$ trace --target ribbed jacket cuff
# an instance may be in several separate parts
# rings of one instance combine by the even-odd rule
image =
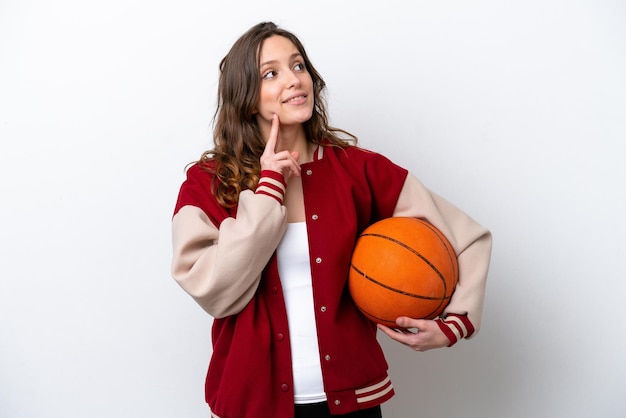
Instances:
[[[286,188],[286,183],[282,174],[271,170],[262,170],[260,179],[256,189],[255,194],[263,194],[272,197],[282,204]]]
[[[443,333],[447,336],[450,341],[449,348],[461,339],[470,337],[476,330],[467,316],[468,315],[449,314],[444,318],[438,318],[436,321]]]

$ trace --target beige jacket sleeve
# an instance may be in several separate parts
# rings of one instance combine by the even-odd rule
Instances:
[[[262,272],[271,257],[286,229],[286,212],[279,200],[262,194],[256,194],[248,190],[240,194],[236,218],[226,218],[221,224],[219,229],[213,224],[202,210],[194,206],[184,206],[175,215],[172,222],[173,247],[172,274],[177,283],[196,300],[205,311],[215,318],[220,318],[239,313],[252,298],[257,289]]]
[[[444,311],[444,316],[450,314],[467,315],[477,332],[481,323],[486,281],[490,261],[492,242],[492,237],[490,232],[459,209],[441,197],[430,191],[413,175],[409,173],[403,187],[393,216],[399,216],[421,218],[429,222],[441,231],[449,240],[457,255],[459,268],[459,281],[449,304]]]

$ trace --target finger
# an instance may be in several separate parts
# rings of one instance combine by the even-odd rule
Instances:
[[[421,319],[416,319],[408,317],[402,316],[403,317],[398,317],[396,320],[396,324],[401,327],[407,329],[411,328],[418,329],[423,328],[425,320]]]
[[[408,343],[408,339],[406,335],[402,332],[391,328],[381,324],[377,324],[378,328],[391,338],[399,342],[406,344]]]
[[[300,176],[301,170],[300,164],[298,162],[299,157],[299,153],[297,151],[293,151],[292,153],[291,151],[291,155],[294,160],[295,164],[295,170],[292,170],[293,174],[297,176]]]
[[[286,175],[286,174],[291,173],[298,175],[299,173],[299,168],[297,164],[292,160],[279,160],[274,163],[275,170],[281,172]]]
[[[272,125],[271,125],[269,137],[267,138],[263,154],[263,156],[268,157],[275,153],[276,145],[278,138],[277,115],[273,115],[272,120]]]
[[[272,123],[270,133],[266,147],[270,149],[271,151],[275,152],[278,146],[279,138],[279,126],[280,128],[279,118],[277,114],[273,114],[272,119]]]
[[[264,158],[262,155],[261,162],[262,167],[282,173],[287,178],[290,174],[300,175],[300,167],[293,153],[286,151],[281,151],[275,154],[270,155],[270,151],[266,149]]]
[[[289,168],[292,173],[296,175],[300,175],[300,166],[298,162],[299,152],[295,151],[290,152],[285,150],[279,152],[274,155],[274,158],[276,161],[281,163],[281,167],[285,168]]]

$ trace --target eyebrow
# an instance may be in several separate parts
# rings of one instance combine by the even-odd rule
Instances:
[[[279,60],[270,60],[260,64],[260,67],[273,64]],[[290,60],[292,60],[297,57],[298,57],[302,58],[302,54],[298,52],[296,52],[289,57]]]

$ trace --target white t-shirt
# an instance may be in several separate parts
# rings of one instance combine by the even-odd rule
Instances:
[[[300,404],[320,402],[326,400],[323,384],[319,354],[319,349],[314,312],[311,269],[310,265],[308,239],[305,222],[288,223],[286,231],[277,249],[278,270],[285,299],[288,321],[293,365],[295,403]]]

